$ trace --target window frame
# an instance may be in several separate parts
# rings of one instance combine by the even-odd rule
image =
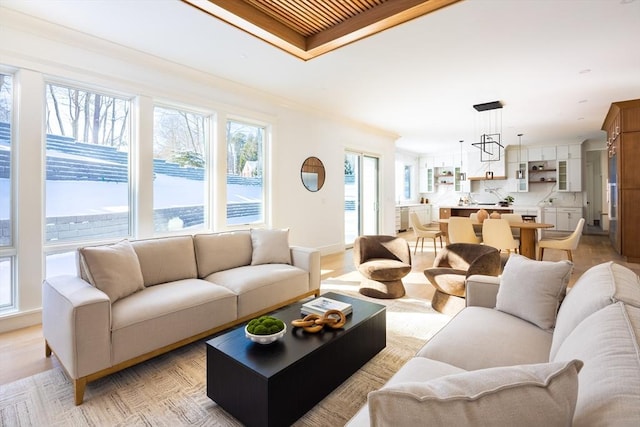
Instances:
[[[17,211],[16,198],[17,192],[16,188],[17,182],[15,178],[16,174],[16,151],[15,147],[16,141],[14,129],[15,129],[15,106],[17,103],[17,91],[15,90],[16,76],[16,70],[0,67],[0,74],[11,77],[10,112],[9,111],[10,136],[9,173],[9,220],[11,236],[7,245],[0,244],[0,262],[7,260],[9,264],[9,294],[10,296],[8,305],[0,305],[0,314],[15,312],[18,308],[18,300],[17,271],[16,266],[18,253],[16,244],[17,228]]]
[[[129,103],[128,134],[127,184],[128,222],[128,235],[114,237],[57,241],[47,241],[46,224],[43,233],[43,240],[42,247],[44,256],[43,265],[46,265],[46,256],[63,252],[73,248],[78,248],[88,245],[101,245],[124,239],[133,239],[137,234],[137,205],[135,197],[138,191],[137,169],[136,165],[138,148],[139,143],[136,130],[138,125],[139,118],[136,101],[137,95],[104,87],[103,85],[85,83],[72,80],[43,75],[43,106],[45,113],[43,117],[42,165],[43,171],[42,183],[43,187],[43,220],[45,225],[47,218],[47,196],[46,185],[47,179],[46,175],[47,165],[46,155],[47,147],[47,126],[48,94],[47,90],[50,85],[76,90],[84,91],[90,93],[125,100]]]
[[[153,153],[154,146],[155,124],[155,111],[156,107],[173,110],[180,110],[188,113],[202,115],[204,119],[204,154],[205,164],[203,173],[205,178],[203,203],[204,217],[202,227],[193,231],[200,232],[212,231],[215,220],[214,199],[212,196],[212,189],[214,188],[215,172],[215,155],[216,137],[215,126],[217,119],[218,113],[209,109],[193,107],[179,102],[174,102],[153,98],[151,111],[153,122],[151,149]],[[185,230],[165,231],[156,231],[154,223],[153,228],[154,236],[159,236],[177,234],[184,234]],[[152,203],[151,210],[156,211],[153,205],[155,202],[155,193],[152,198]]]
[[[223,137],[217,151],[219,153],[224,153],[224,169],[217,172],[222,181],[224,189],[224,195],[221,195],[218,201],[222,209],[220,212],[221,217],[219,223],[223,229],[234,230],[242,230],[250,228],[254,228],[267,227],[271,222],[271,197],[272,193],[271,176],[271,155],[274,126],[269,120],[248,117],[250,113],[242,114],[225,114],[222,121],[222,133]],[[227,154],[228,144],[227,125],[229,121],[239,122],[245,124],[264,128],[264,138],[262,150],[262,154],[263,158],[262,165],[263,170],[262,175],[262,217],[261,221],[249,223],[235,224],[229,224],[227,216],[228,194],[227,175],[228,161]]]

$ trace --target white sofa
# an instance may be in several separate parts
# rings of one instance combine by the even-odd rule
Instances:
[[[535,265],[541,261],[518,261],[510,268],[514,255],[508,261],[501,279],[487,276],[472,276],[467,284],[467,305],[380,389],[369,394],[367,404],[349,421],[348,426],[469,425],[479,426],[500,425],[537,426],[541,425],[608,426],[640,426],[640,278],[628,268],[609,262],[592,267],[580,277],[563,299],[563,289],[547,286],[548,275]],[[550,303],[546,315],[538,310],[545,300],[562,302],[558,312]],[[545,268],[558,263],[543,262]]]
[[[320,254],[318,250],[299,247],[288,247],[288,230],[253,230],[191,235],[142,240],[78,249],[79,276],[57,276],[43,282],[43,328],[47,357],[54,353],[73,381],[76,404],[81,404],[87,383],[245,321],[311,295],[319,295],[320,281]]]

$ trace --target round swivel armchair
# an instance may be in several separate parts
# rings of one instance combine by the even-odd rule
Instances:
[[[411,271],[411,257],[409,245],[405,239],[393,236],[381,235],[366,235],[357,237],[354,243],[353,258],[355,266],[363,277],[360,287],[359,292],[366,296],[385,299],[399,298],[405,295],[405,289],[401,280]]]
[[[455,314],[465,306],[466,288],[466,278],[475,274],[497,276],[501,274],[501,261],[498,249],[486,245],[467,243],[454,243],[448,245],[438,253],[434,261],[433,267],[425,270],[424,274],[435,288],[435,292],[432,301],[432,306],[436,311],[447,314]]]

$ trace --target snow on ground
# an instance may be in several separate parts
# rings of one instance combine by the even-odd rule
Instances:
[[[58,181],[48,180],[45,187],[46,195],[46,217],[96,214],[105,213],[126,212],[128,208],[128,183],[85,181]],[[205,182],[157,174],[154,183],[154,209],[183,206],[190,206],[203,205],[205,198]],[[260,201],[262,197],[262,189],[258,186],[247,186],[232,184],[228,187],[228,195],[227,200],[231,202],[245,202]],[[10,208],[10,196],[9,179],[0,179],[0,219],[8,219]]]

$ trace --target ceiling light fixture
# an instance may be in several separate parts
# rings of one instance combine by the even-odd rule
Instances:
[[[460,140],[460,151],[461,155],[460,168],[459,180],[464,181],[466,180],[466,173],[461,171],[464,169],[463,168],[463,144],[464,140]]]
[[[473,105],[473,108],[482,113],[484,120],[482,132],[480,138],[480,142],[472,143],[473,146],[477,147],[480,151],[480,161],[489,163],[487,168],[486,175],[486,179],[493,179],[493,173],[490,167],[491,161],[499,161],[501,158],[501,149],[504,148],[501,141],[502,125],[502,111],[503,105],[501,101],[495,101]]]
[[[518,160],[518,168],[516,172],[516,178],[520,180],[525,178],[525,172],[522,167],[521,158],[522,148],[522,144],[521,142],[523,134],[519,133],[517,136],[519,137],[519,141]]]

